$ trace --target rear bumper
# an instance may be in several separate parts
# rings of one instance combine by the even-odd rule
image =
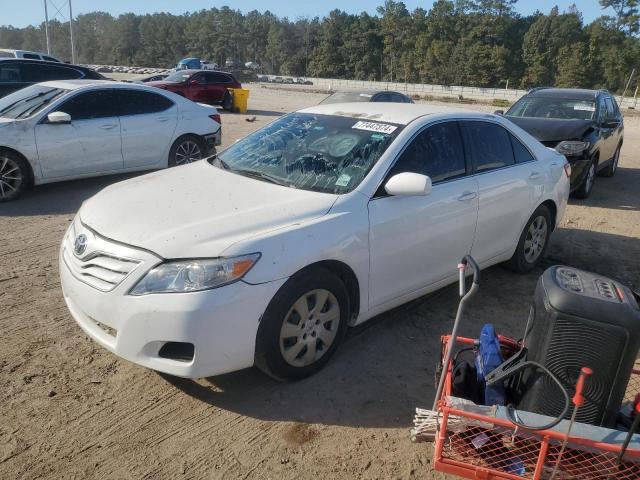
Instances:
[[[217,132],[210,134],[204,136],[206,147],[207,149],[207,153],[211,153],[215,152],[215,147],[221,145],[221,127]]]

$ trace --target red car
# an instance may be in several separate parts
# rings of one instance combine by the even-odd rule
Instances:
[[[224,109],[230,110],[232,100],[231,96],[227,90],[229,88],[242,88],[240,84],[231,73],[206,70],[179,70],[160,81],[147,82],[146,85],[157,87],[176,93],[196,102],[211,104],[221,104]]]

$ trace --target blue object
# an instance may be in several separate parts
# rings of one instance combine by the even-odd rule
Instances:
[[[498,337],[492,324],[485,324],[481,331],[479,342],[479,351],[476,356],[475,360],[477,375],[477,380],[483,385],[484,391],[484,405],[504,405],[506,400],[504,386],[500,384],[489,387],[486,386],[485,377],[496,368],[502,364],[503,360]]]
[[[179,70],[188,69],[200,69],[201,67],[201,62],[200,58],[190,57],[191,58],[187,58],[180,60],[176,68]]]

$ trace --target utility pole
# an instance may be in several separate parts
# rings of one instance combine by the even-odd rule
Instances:
[[[69,19],[70,37],[71,49],[72,63],[75,64],[75,50],[74,46],[73,27],[73,25],[72,0],[68,0],[69,10]]]
[[[47,54],[51,55],[50,43],[49,28],[48,12],[47,3],[48,0],[44,0],[45,23],[45,30],[46,40]]]
[[[621,98],[619,103],[622,108],[624,97],[628,88],[635,73],[635,68],[633,68],[631,73],[627,82]]]

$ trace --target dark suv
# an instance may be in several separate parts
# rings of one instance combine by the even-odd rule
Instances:
[[[57,80],[84,79],[106,79],[102,75],[89,68],[57,62],[38,60],[18,59],[2,58],[0,61],[0,98],[13,92],[36,83]]]
[[[572,167],[571,184],[572,194],[578,198],[586,198],[591,193],[597,172],[604,176],[613,176],[616,171],[623,141],[623,117],[613,96],[607,90],[597,90],[550,88],[538,88],[532,90],[512,105],[504,116],[525,130],[545,145],[552,148],[565,155]]]

